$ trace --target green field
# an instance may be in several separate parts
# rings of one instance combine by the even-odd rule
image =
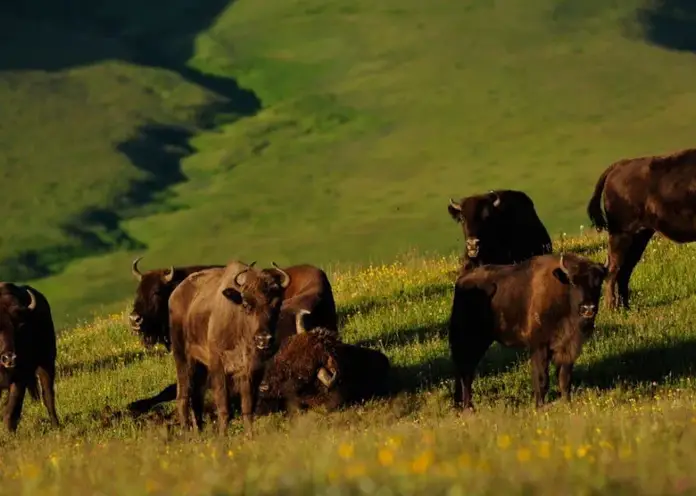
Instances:
[[[254,439],[246,438],[237,413],[227,436],[219,439],[209,421],[203,434],[184,434],[154,419],[145,424],[129,419],[116,420],[104,411],[107,406],[118,412],[131,401],[155,393],[175,379],[173,359],[161,350],[145,351],[126,326],[126,312],[104,317],[88,325],[66,331],[59,338],[58,410],[64,427],[57,431],[50,428],[43,406],[28,399],[16,437],[0,431],[0,494],[252,495],[257,494],[626,494],[693,494],[696,484],[693,466],[696,446],[696,282],[692,276],[696,245],[680,246],[656,238],[633,277],[633,311],[612,313],[600,310],[595,336],[588,342],[576,366],[571,405],[556,401],[538,412],[533,407],[528,355],[494,345],[483,359],[473,390],[478,413],[459,415],[451,409],[451,365],[445,333],[452,299],[452,271],[456,266],[456,257],[424,258],[413,254],[389,265],[331,273],[340,316],[341,333],[346,341],[383,350],[393,365],[392,379],[403,388],[395,397],[332,413],[311,411],[290,419],[279,414],[258,418]],[[596,260],[603,260],[606,238],[588,234],[571,240],[556,240],[559,250],[581,252]],[[556,381],[552,379],[550,399],[557,400]]]
[[[696,107],[696,62],[696,11],[684,1],[532,0],[395,1],[254,0],[145,1],[11,0],[0,4],[0,167],[5,187],[1,196],[0,279],[31,282],[47,294],[61,327],[96,312],[119,311],[135,287],[127,267],[135,255],[144,254],[143,268],[204,262],[223,263],[232,258],[284,264],[311,262],[322,266],[387,262],[410,248],[442,256],[460,248],[462,234],[446,213],[447,199],[495,188],[519,188],[530,194],[551,234],[574,233],[588,221],[583,211],[599,172],[617,158],[692,147]]]

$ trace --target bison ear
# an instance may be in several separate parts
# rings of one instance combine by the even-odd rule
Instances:
[[[243,298],[241,292],[235,288],[228,287],[222,290],[222,294],[228,299],[234,303],[239,305],[243,302]]]
[[[455,221],[459,222],[461,217],[461,205],[456,202],[451,198],[449,200],[448,211],[450,215]]]

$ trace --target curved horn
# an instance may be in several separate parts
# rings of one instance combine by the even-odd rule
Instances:
[[[564,262],[564,256],[562,253],[559,260],[559,264],[561,269],[566,275],[570,276],[570,275],[567,268],[565,267]]]
[[[325,367],[321,367],[317,375],[318,379],[327,387],[327,389],[331,387],[336,380],[337,374],[335,371],[331,374]]]
[[[142,281],[142,275],[139,270],[138,267],[138,263],[143,257],[141,256],[132,261],[132,266],[131,271],[133,275],[138,281]]]
[[[282,276],[281,283],[281,287],[285,289],[289,286],[291,279],[290,275],[288,274],[282,269],[274,262],[272,262],[272,264],[275,268]]]
[[[500,205],[501,201],[499,196],[495,191],[491,190],[490,189],[489,194],[493,195],[494,199],[493,204],[494,207],[498,207]]]
[[[456,202],[451,198],[449,198],[449,203],[451,207],[459,211],[461,211],[461,205]]]
[[[170,265],[167,272],[166,272],[162,275],[162,279],[164,283],[169,283],[173,280],[174,274],[174,267]]]
[[[25,289],[28,294],[30,298],[30,302],[28,306],[26,307],[28,310],[32,311],[36,308],[37,302],[36,298],[33,292],[27,287]]]
[[[239,287],[243,287],[246,282],[247,278],[246,277],[246,273],[251,269],[247,268],[243,269],[239,272],[237,274],[234,278],[234,283]]]
[[[305,309],[299,309],[296,313],[295,319],[296,321],[296,330],[297,334],[302,334],[308,332],[304,326],[303,319],[304,315],[310,314],[311,312]]]

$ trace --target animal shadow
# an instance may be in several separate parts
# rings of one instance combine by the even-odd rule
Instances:
[[[650,2],[648,7],[638,10],[637,18],[646,39],[656,45],[675,50],[696,52],[696,3],[690,0],[659,0],[654,2]]]

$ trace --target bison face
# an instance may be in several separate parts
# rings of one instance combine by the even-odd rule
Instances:
[[[554,271],[554,275],[562,282],[572,286],[571,297],[571,305],[583,321],[593,323],[596,316],[603,283],[607,275],[607,270],[605,266],[575,255],[561,255],[559,262],[559,268]]]
[[[16,333],[21,329],[36,307],[36,298],[33,292],[29,288],[25,288],[24,295],[15,294],[7,295],[4,307],[0,312],[0,387],[6,387],[8,384],[13,371],[17,367],[18,358],[16,352]]]
[[[259,270],[251,266],[237,274],[233,280],[233,285],[222,290],[222,294],[233,304],[239,306],[244,314],[251,329],[255,348],[264,355],[272,353],[275,347],[275,332],[285,291],[291,280],[289,275],[274,264],[275,268]]]
[[[163,270],[152,270],[143,274],[138,271],[137,264],[140,258],[133,261],[132,273],[139,282],[133,304],[133,310],[128,317],[131,329],[135,334],[140,336],[144,346],[148,348],[160,343],[169,349],[170,343],[168,328],[168,299],[176,285],[174,278],[175,272],[173,267]]]
[[[451,199],[447,210],[454,220],[462,225],[463,234],[466,241],[466,255],[475,265],[479,258],[482,248],[495,232],[501,202],[500,198],[493,190],[487,194],[469,197],[465,198],[458,203]]]

